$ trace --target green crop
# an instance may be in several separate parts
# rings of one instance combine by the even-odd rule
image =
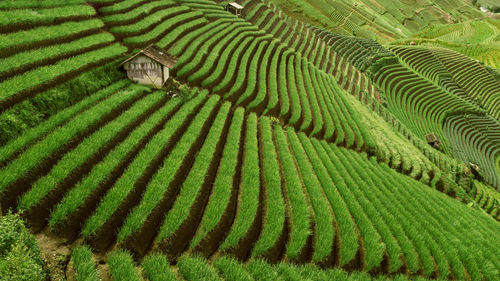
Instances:
[[[118,250],[111,253],[108,257],[109,270],[114,281],[140,281],[141,279],[138,272],[135,268],[135,264],[131,256],[128,252],[122,250]]]
[[[20,92],[28,90],[31,88],[41,84],[46,83],[68,72],[77,70],[89,64],[89,62],[97,62],[116,57],[126,51],[126,48],[119,44],[113,44],[113,45],[62,60],[53,65],[40,67],[7,80],[0,84],[0,101],[11,97]]]
[[[74,118],[83,110],[90,107],[96,102],[112,94],[119,89],[130,83],[124,79],[110,86],[99,91],[83,100],[71,107],[65,109],[54,115],[38,126],[32,129],[27,131],[18,138],[8,143],[4,146],[0,148],[0,162],[4,161],[23,148],[31,143],[47,134],[55,128]]]
[[[222,280],[218,275],[213,268],[210,267],[202,257],[196,256],[183,256],[178,259],[177,264],[180,272],[183,277],[187,280],[200,281],[215,281]]]
[[[125,222],[123,228],[119,231],[118,240],[122,241],[124,237],[127,237],[146,222],[147,216],[162,199],[177,171],[181,166],[186,155],[190,149],[191,145],[201,134],[203,126],[219,100],[219,96],[214,95],[210,98],[205,105],[197,115],[176,146],[171,152],[163,165],[166,169],[158,171],[158,177],[153,179],[143,195],[141,202],[132,212]],[[229,103],[225,103],[221,108],[218,113],[216,118],[212,124],[206,140],[196,156],[195,161],[180,190],[176,198],[172,208],[167,214],[157,237],[158,241],[169,238],[182,224],[188,217],[191,209],[203,183],[217,144],[220,138],[229,109]]]
[[[198,232],[190,243],[190,247],[193,248],[214,229],[219,222],[228,206],[229,201],[232,189],[237,187],[233,187],[234,179],[234,175],[236,171],[240,142],[242,128],[244,116],[244,112],[243,108],[238,108],[234,113],[221,160],[217,173],[212,193],[209,200],[200,224],[198,227]]]
[[[188,11],[188,8],[184,6],[174,6],[156,12],[152,14],[150,14],[145,17],[141,17],[139,21],[128,25],[119,26],[111,28],[110,32],[117,33],[121,33],[136,32],[140,30],[144,30],[153,25],[157,25],[157,23],[162,21],[172,13],[180,12],[184,11]]]
[[[52,227],[62,223],[85,202],[85,200],[107,177],[114,168],[118,166],[123,157],[129,153],[136,145],[138,140],[142,139],[167,115],[180,103],[180,99],[175,99],[168,102],[160,109],[151,116],[142,124],[128,135],[129,136],[112,151],[98,164],[97,164],[87,176],[74,186],[60,202],[52,213],[49,222]]]
[[[124,13],[119,13],[107,16],[102,17],[103,21],[109,24],[114,24],[117,22],[132,20],[143,16],[151,13],[151,11],[157,8],[162,8],[172,6],[175,2],[167,1],[155,1],[153,2],[147,3],[139,6],[128,12]],[[111,6],[102,8],[103,11],[109,10],[110,7],[114,7],[119,6],[116,4]],[[123,1],[119,3],[123,3],[128,1]]]
[[[0,11],[0,26],[5,26],[17,24],[34,23],[41,23],[52,22],[57,19],[60,18],[76,16],[91,16],[95,15],[95,10],[91,6],[85,5],[73,5],[69,6],[59,7],[55,7],[48,9],[38,9],[34,10],[26,9],[11,10],[5,11]]]
[[[240,194],[238,200],[238,207],[236,217],[230,232],[219,249],[224,250],[236,247],[239,242],[247,233],[256,217],[259,204],[260,174],[259,163],[257,131],[258,124],[256,114],[250,114],[247,119],[246,135],[244,147],[244,156],[242,168],[242,176],[240,190]]]
[[[32,207],[38,203],[49,193],[59,185],[62,181],[68,177],[71,172],[83,164],[102,147],[105,145],[130,123],[131,123],[151,107],[161,100],[164,95],[158,92],[156,92],[139,101],[117,118],[104,126],[90,136],[85,139],[74,149],[64,155],[46,176],[40,178],[32,184],[32,188],[18,200],[18,211],[26,210]]]
[[[76,272],[76,280],[81,281],[96,281],[100,280],[97,270],[96,265],[91,259],[92,253],[90,249],[86,246],[79,246],[74,249],[72,254],[73,266]]]
[[[171,138],[177,128],[181,126],[182,122],[193,109],[205,99],[207,92],[202,92],[193,99],[186,103],[167,123],[164,127],[144,148],[135,158],[133,162],[128,166],[122,176],[116,181],[111,189],[107,192],[106,196],[102,199],[94,213],[85,223],[82,229],[82,236],[89,237],[97,232],[101,227],[116,211],[120,205],[134,187],[134,183],[139,179],[145,169],[152,160],[152,156],[158,154],[162,148]]]
[[[264,186],[264,190],[267,204],[264,207],[263,229],[252,251],[253,256],[261,255],[272,248],[277,242],[283,230],[285,221],[285,209],[281,183],[280,168],[277,157],[276,150],[274,146],[272,134],[272,125],[269,118],[264,117],[260,119],[260,126],[262,151],[262,155]]]
[[[300,174],[295,164],[295,160],[292,155],[285,135],[282,129],[275,125],[274,130],[275,137],[279,152],[279,156],[284,176],[285,187],[283,189],[286,196],[287,204],[291,211],[291,224],[291,229],[286,251],[287,256],[292,259],[297,257],[305,245],[307,238],[312,234],[311,227],[311,221],[314,217],[311,208],[308,204],[305,193],[305,186],[303,181],[300,177]]]
[[[137,36],[129,37],[125,38],[123,42],[130,43],[136,43],[147,42],[156,38],[157,38],[166,31],[170,27],[180,22],[184,21],[188,21],[192,24],[193,20],[200,14],[197,12],[187,12],[162,21],[162,23],[155,26],[155,28],[148,32]],[[168,37],[172,34],[169,32]]]
[[[250,275],[245,269],[242,264],[238,262],[238,261],[228,257],[220,257],[213,261],[213,266],[220,274],[226,280],[233,280],[250,281],[254,280]]]
[[[141,264],[141,266],[148,280],[155,281],[168,281],[177,280],[177,276],[171,269],[165,256],[157,253],[155,254],[151,254],[144,258]]]
[[[12,47],[24,44],[28,44],[39,41],[66,37],[76,33],[88,30],[100,28],[104,25],[102,21],[97,19],[75,22],[68,22],[55,26],[40,27],[28,30],[4,34],[0,34],[0,49]]]
[[[71,120],[62,128],[53,132],[41,141],[32,146],[21,154],[6,167],[0,170],[0,191],[4,191],[9,185],[35,167],[39,162],[48,157],[54,152],[77,135],[99,120],[111,110],[141,94],[146,89],[142,86],[132,85],[128,91],[123,91],[112,96],[86,111],[87,114],[83,114]]]
[[[314,247],[313,261],[320,261],[326,258],[331,254],[334,244],[335,231],[334,226],[335,217],[333,215],[332,207],[330,207],[326,199],[325,195],[330,190],[322,188],[319,181],[322,175],[317,172],[315,176],[310,162],[297,136],[293,130],[290,127],[287,132],[290,147],[293,152],[302,180],[307,192],[314,214],[317,238]],[[342,213],[335,215],[339,218],[342,214]],[[341,249],[341,256],[343,253]]]
[[[9,57],[2,60],[0,64],[0,72],[11,71],[19,67],[34,63],[38,60],[42,60],[57,56],[64,55],[65,53],[74,52],[78,50],[91,47],[96,45],[110,42],[114,40],[114,37],[108,33],[100,33],[92,35],[67,43],[60,44],[38,49],[22,52]]]

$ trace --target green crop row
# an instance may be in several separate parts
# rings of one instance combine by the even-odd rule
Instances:
[[[172,181],[180,168],[195,139],[200,135],[203,126],[218,101],[217,95],[208,100],[204,106],[196,116],[175,147],[170,153],[163,163],[163,168],[157,171],[143,195],[141,201],[138,206],[133,209],[125,221],[123,226],[120,230],[118,236],[118,242],[122,241],[132,235],[141,228],[146,221],[148,216],[165,196],[166,192],[168,192]],[[189,186],[192,188],[199,188],[201,184]],[[204,176],[200,176],[195,180],[203,180]],[[205,162],[201,164],[209,165]],[[191,176],[191,181],[195,179]],[[227,107],[225,113],[227,115]],[[202,162],[199,159],[198,163]],[[188,208],[192,207],[189,204]],[[170,215],[172,211],[167,214]]]
[[[76,281],[96,281],[100,280],[95,264],[92,260],[92,253],[90,249],[86,246],[79,246],[74,248],[72,254],[73,267],[74,267],[76,274]]]
[[[316,241],[314,247],[313,261],[321,261],[326,259],[332,252],[334,245],[335,230],[334,228],[335,218],[332,207],[326,199],[327,189],[324,190],[319,180],[321,176],[320,174],[314,172],[305,152],[297,136],[293,130],[289,129],[287,131],[287,135],[290,146],[296,160],[298,168],[308,195],[314,214],[316,227]],[[350,244],[351,248],[356,251],[357,241],[356,244]],[[338,207],[343,207],[339,203]],[[341,249],[341,254],[344,254]],[[337,214],[339,217],[341,214]]]
[[[170,50],[171,45],[173,49],[172,43],[173,45],[175,42],[177,46],[177,41],[182,39],[186,32],[190,30],[194,29],[197,27],[201,27],[207,24],[209,22],[203,16],[192,21],[187,22],[183,24],[182,24],[169,32],[167,36],[163,37],[162,39],[157,42],[157,45]]]
[[[54,131],[42,140],[33,145],[10,162],[9,165],[0,170],[0,191],[5,191],[10,185],[36,166],[41,161],[49,156],[80,133],[99,120],[113,109],[142,94],[145,89],[143,86],[139,86],[131,85],[126,92],[125,90],[113,95],[105,100],[90,108],[84,113],[71,120],[62,128]]]
[[[165,256],[158,254],[151,254],[144,258],[141,264],[144,273],[148,280],[153,281],[162,281],[177,280],[177,276],[171,269],[170,265],[167,260]]]
[[[55,7],[48,9],[39,9],[35,10],[27,9],[20,9],[5,11],[0,11],[0,26],[5,26],[21,24],[32,23],[43,23],[52,22],[57,19],[60,18],[75,16],[85,16],[89,17],[95,15],[95,10],[91,6],[87,5],[70,5],[62,7]]]
[[[13,55],[4,59],[0,63],[0,73],[14,70],[17,68],[32,64],[38,61],[47,59],[78,51],[78,50],[91,47],[96,45],[114,41],[114,37],[108,33],[100,33],[91,35],[68,43],[53,45],[39,49],[31,50]]]
[[[125,52],[126,48],[119,44],[114,44],[112,45],[59,61],[53,65],[40,67],[12,78],[0,83],[0,101],[11,97],[17,93],[28,90],[31,88],[44,83],[47,83],[56,78],[68,72],[77,70],[89,64],[89,62],[97,62],[115,57]]]
[[[86,98],[74,105],[65,109],[54,115],[33,129],[27,131],[23,134],[0,148],[0,162],[3,162],[16,153],[36,140],[51,132],[52,130],[74,118],[83,111],[102,99],[114,93],[130,83],[126,80],[122,80],[117,82],[106,88],[105,88]]]
[[[191,281],[212,280],[242,280],[246,281],[259,280],[309,280],[313,281],[328,280],[363,281],[375,280],[380,281],[394,280],[397,281],[406,281],[410,280],[419,281],[431,280],[419,276],[411,278],[400,274],[389,277],[383,275],[373,276],[365,272],[352,271],[348,272],[338,268],[323,269],[311,264],[299,265],[282,262],[277,264],[273,264],[261,259],[255,259],[245,263],[240,262],[229,256],[222,256],[209,260],[196,255],[184,255],[179,258],[176,265],[169,265],[165,256],[158,254],[152,254],[145,258],[140,267],[147,278],[152,281],[183,280]],[[123,251],[114,251],[108,257],[108,262],[113,280],[121,281],[125,280],[126,274],[130,274],[130,280],[134,280],[138,277],[139,268],[131,259],[129,254]],[[432,280],[446,280],[441,278]]]
[[[163,21],[169,17],[173,13],[188,11],[188,8],[183,6],[174,6],[163,9],[152,14],[142,18],[140,21],[127,25],[119,26],[111,28],[111,32],[118,33],[123,33],[136,32],[140,30],[144,30],[153,25],[157,25],[158,23]]]
[[[151,94],[134,104],[131,108],[124,112],[118,117],[99,129],[95,133],[81,141],[77,147],[63,156],[51,170],[48,174],[34,182],[30,190],[21,196],[18,202],[18,211],[26,210],[32,207],[41,201],[66,178],[74,170],[85,163],[90,157],[96,153],[128,125],[134,121],[151,107],[160,102],[163,97],[159,92]]]
[[[285,255],[291,259],[298,257],[305,245],[309,236],[312,235],[311,226],[314,223],[321,225],[315,227],[319,237],[329,238],[322,230],[324,225],[332,221],[328,219],[322,219],[315,222],[312,209],[309,205],[309,202],[316,202],[317,198],[306,196],[305,183],[308,179],[303,179],[304,175],[300,174],[296,163],[300,162],[294,159],[285,135],[283,131],[279,126],[274,126],[274,133],[276,141],[284,179],[284,186],[283,190],[287,204],[287,216],[290,217],[290,232]],[[325,208],[325,216],[322,218],[329,218],[327,208]],[[332,225],[331,223],[326,227],[331,229]]]
[[[46,0],[42,1],[36,0],[25,0],[21,1],[17,0],[7,0],[0,2],[0,8],[5,9],[25,8],[40,7],[55,7],[80,4],[84,4],[87,2],[84,0],[67,0],[63,2],[59,0]]]
[[[277,242],[284,229],[285,219],[285,208],[282,190],[280,172],[280,168],[274,143],[272,133],[272,124],[270,118],[262,117],[260,120],[261,146],[262,152],[263,186],[265,201],[263,222],[263,228],[259,237],[252,251],[252,256],[258,256],[270,250]]]
[[[190,25],[194,24],[198,22],[202,22],[203,21],[197,18],[200,14],[197,12],[188,12],[169,18],[156,26],[149,32],[136,36],[124,38],[124,42],[129,43],[138,43],[147,42],[154,39],[158,37],[174,25],[180,22],[187,21]],[[170,32],[168,36],[171,36]]]
[[[223,40],[230,31],[229,27],[230,23],[222,23],[214,28],[213,30],[207,32],[199,37],[197,41],[201,43],[198,48],[194,49],[190,46],[188,48],[179,59],[178,63],[176,66],[176,74],[181,77],[185,76],[187,72],[191,71],[193,69],[197,69],[204,55],[209,52],[209,47]]]
[[[228,235],[220,248],[223,251],[231,248],[235,248],[238,244],[245,236],[251,227],[256,218],[259,206],[260,178],[260,173],[258,147],[258,120],[256,114],[251,114],[247,117],[246,136],[244,142],[244,150],[240,190],[238,201],[238,205],[234,222]]]
[[[77,33],[88,30],[101,28],[104,25],[102,21],[97,19],[93,19],[89,20],[76,22],[66,22],[56,26],[39,27],[28,30],[4,34],[0,34],[0,49],[10,48],[16,46],[28,44],[40,41],[59,38],[63,38],[71,35]]]
[[[97,208],[89,219],[85,223],[82,229],[82,236],[89,237],[95,234],[102,226],[116,211],[120,205],[127,197],[133,189],[135,183],[140,177],[148,165],[152,160],[152,156],[157,155],[165,144],[171,139],[174,133],[181,125],[186,116],[204,100],[206,96],[206,92],[202,92],[183,106],[165,125],[161,131],[154,137],[134,159],[134,161],[129,165],[121,176],[107,192],[104,198],[102,198]]]
[[[235,65],[235,72],[227,74],[232,75],[237,74],[235,81],[228,92],[223,96],[226,98],[233,96],[238,91],[242,88],[246,80],[248,84],[252,83],[253,84],[256,82],[257,70],[256,68],[258,63],[257,59],[252,59],[250,56],[254,49],[257,48],[253,57],[257,57],[261,53],[264,46],[267,42],[263,40],[256,40],[252,40],[251,44],[246,50],[242,57],[240,65]],[[220,86],[215,86],[214,91],[219,91],[223,87],[221,82]],[[247,78],[246,73],[239,73],[246,71],[247,65],[249,70]],[[251,87],[247,87],[248,90],[252,89]],[[247,93],[245,93],[240,96],[243,96]],[[225,82],[230,82],[226,80]],[[231,79],[231,77],[228,78]]]
[[[201,222],[198,227],[197,233],[190,243],[190,247],[193,248],[197,246],[217,225],[220,221],[228,207],[229,202],[232,190],[234,189],[234,176],[236,172],[238,159],[238,155],[240,148],[240,142],[244,116],[244,112],[243,108],[237,108],[232,119],[227,139],[217,173],[212,192],[209,199],[204,213]]]
[[[141,279],[139,273],[135,268],[135,264],[134,261],[129,253],[124,251],[113,251],[108,257],[107,262],[109,265],[109,271],[114,281],[140,281]]]
[[[181,187],[179,194],[175,200],[172,208],[166,216],[163,224],[157,237],[158,241],[171,239],[174,234],[189,217],[191,208],[192,209],[195,201],[200,195],[201,189],[208,175],[207,172],[211,163],[217,158],[215,151],[218,143],[223,140],[221,137],[227,119],[231,104],[225,102],[221,107],[214,121],[211,125],[210,130],[201,148],[195,158],[193,166],[190,171]]]
[[[113,169],[117,167],[122,160],[124,156],[129,154],[132,149],[137,145],[138,140],[142,140],[162,119],[174,110],[180,103],[179,99],[175,99],[168,102],[161,108],[147,119],[140,126],[130,133],[128,137],[114,149],[99,163],[92,169],[86,177],[76,184],[58,204],[52,213],[49,222],[53,228],[61,226],[71,215],[83,205],[85,201],[105,180],[109,175]]]
[[[210,77],[219,77],[222,73],[223,68],[225,64],[219,60],[219,56],[228,57],[230,51],[234,50],[244,38],[248,38],[250,35],[254,36],[260,33],[255,27],[243,25],[239,25],[232,28],[234,29],[226,36],[225,36],[220,40],[217,43],[208,54],[206,58],[201,66],[196,68],[197,70],[186,79],[190,82],[193,81],[200,80],[204,77],[210,75]],[[203,81],[202,85],[205,85],[213,81],[207,80]],[[209,72],[214,65],[216,65],[216,70],[213,72]],[[226,48],[223,51],[222,48],[226,44],[228,44]]]
[[[114,23],[131,20],[150,14],[152,10],[160,8],[167,7],[171,6],[175,4],[175,2],[167,1],[153,1],[155,2],[150,2],[139,6],[132,10],[125,13],[121,13],[102,17],[102,18],[105,23],[113,25]],[[102,9],[104,12],[108,7]],[[125,0],[121,2],[126,2]]]

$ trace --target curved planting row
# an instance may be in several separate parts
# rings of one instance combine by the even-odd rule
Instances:
[[[132,48],[141,48],[153,43],[155,43],[162,47],[172,44],[176,37],[174,33],[184,33],[190,30],[201,26],[207,22],[202,13],[194,10],[177,2],[171,1],[153,1],[137,6],[133,6],[132,9],[121,12],[117,12],[102,18],[106,25],[110,27],[110,31],[117,37],[122,39],[125,44]],[[112,5],[101,9],[104,11],[111,9],[116,6],[122,6],[122,1]],[[161,41],[169,33],[169,41]]]
[[[467,114],[449,117],[443,125],[443,130],[451,145],[453,153],[457,159],[467,162],[471,162],[479,166],[487,182],[497,188],[500,188],[500,174],[497,166],[500,155],[500,123],[491,117],[478,115],[471,115]]]
[[[426,134],[433,133],[437,135],[441,140],[443,151],[448,152],[450,148],[448,143],[443,134],[442,126],[446,118],[451,114],[457,114],[476,111],[476,107],[462,100],[458,99],[453,95],[424,79],[416,73],[400,64],[391,61],[379,60],[370,70],[370,75],[375,83],[384,91],[386,96],[388,109],[403,123],[419,137],[423,139]]]
[[[72,5],[70,1],[67,6],[61,6],[25,9],[7,10],[1,11],[3,19],[15,25],[6,25],[0,28],[0,81],[0,113],[26,100],[34,97],[46,90],[113,60],[125,52],[127,48],[112,42],[116,40],[111,34],[102,32],[101,29],[104,25],[100,19],[95,19],[95,10],[89,5]]]
[[[286,124],[290,124],[300,130],[312,135],[359,149],[366,149],[371,146],[369,138],[351,107],[346,104],[344,94],[333,79],[277,40],[270,40],[269,36],[253,25],[235,17],[215,20],[200,28],[186,34],[170,51],[180,59],[174,69],[177,78],[208,88],[221,95],[226,99],[257,113],[279,117]]]
[[[497,191],[483,183],[474,180],[473,188],[469,192],[469,194],[479,206],[498,221],[500,221],[500,195]]]
[[[207,91],[181,91],[181,95],[191,96],[184,103],[179,99],[169,99],[159,92],[147,93],[140,86],[130,86],[126,89],[109,96],[69,120],[54,132],[47,127],[26,135],[26,141],[11,146],[13,151],[0,170],[2,206],[13,207],[22,212],[35,229],[42,228],[48,218],[52,231],[71,240],[80,237],[96,249],[105,250],[115,243],[141,257],[152,247],[174,259],[184,252],[199,252],[208,257],[217,252],[229,253],[241,259],[264,257],[272,261],[290,260],[369,271],[373,273],[390,272],[461,278],[467,274],[475,278],[491,278],[499,267],[494,258],[498,242],[494,240],[498,225],[466,206],[396,172],[372,158],[311,138],[289,127],[285,130],[267,117],[258,118],[254,113],[246,114],[242,108],[232,109],[231,104],[221,102],[218,94],[207,98]],[[470,223],[475,225],[476,233],[469,232]]]
[[[490,115],[497,119],[500,119],[500,82],[494,78],[494,76],[478,62],[456,52],[451,50],[440,48],[433,48],[432,51],[440,61],[448,70],[452,75],[454,80],[463,88],[468,92],[472,99],[479,101],[477,102],[488,111]]]
[[[467,101],[475,105],[479,105],[468,91],[468,89],[462,88],[454,79],[448,70],[433,52],[432,49],[419,47],[395,46],[388,48],[394,53],[411,68],[447,91],[466,101]]]
[[[303,25],[297,21],[292,21],[284,15],[280,11],[258,1],[251,1],[246,6],[244,15],[246,19],[271,33],[274,37],[292,48],[302,50],[302,55],[320,69],[332,74],[340,86],[358,98],[361,102],[369,105],[374,111],[376,104],[378,109],[377,114],[382,115],[382,107],[371,98],[381,101],[380,94],[375,86],[365,74],[353,66],[350,58],[338,54],[330,45],[334,43],[333,34],[317,29]],[[428,165],[421,166],[418,162],[407,161],[402,167],[403,161],[397,160],[399,156],[395,156],[394,161],[388,161],[391,157],[380,159],[389,162],[393,168],[407,172],[413,177],[434,186],[437,184],[442,189],[453,193],[456,187],[453,183],[454,179],[442,179],[440,168],[449,172],[456,170],[456,163],[440,152],[431,150],[426,143],[412,134],[388,112],[383,112],[384,118],[413,143],[431,161],[439,167]],[[364,50],[376,48],[379,54],[391,55],[388,51],[371,41],[364,42]],[[283,109],[287,107],[289,102],[285,97],[282,103],[281,113],[283,116]],[[270,84],[270,92],[277,91],[274,84]],[[445,186],[451,185],[455,187],[442,187],[442,181],[448,182]],[[281,72],[283,68],[279,67],[278,78],[282,79]],[[292,111],[291,120],[295,119],[297,113]],[[315,42],[306,48],[304,42]],[[429,177],[421,176],[430,171]],[[386,149],[379,146],[378,148],[388,153]],[[344,40],[349,37],[339,37]],[[272,103],[272,95],[269,102]],[[275,68],[272,63],[271,69]],[[306,54],[307,49],[311,50]]]
[[[167,280],[186,280],[190,281],[205,280],[240,280],[244,281],[261,280],[297,280],[301,279],[314,280],[326,280],[365,281],[372,280],[372,276],[362,272],[349,272],[339,269],[322,269],[313,265],[298,265],[287,263],[272,264],[262,259],[257,259],[244,264],[228,256],[221,256],[211,260],[195,255],[184,255],[179,258],[177,265],[172,265],[168,257],[158,253],[149,255],[138,265],[128,252],[118,250],[109,254],[106,259],[108,270],[98,272],[97,260],[93,257],[90,249],[86,246],[79,246],[73,250],[70,265],[72,276],[79,280],[97,281],[106,278],[116,281],[131,281],[148,280],[152,281]],[[378,276],[377,280],[397,280],[402,281],[409,280],[407,276],[400,275],[393,277]],[[427,279],[420,277],[412,280],[422,281]]]

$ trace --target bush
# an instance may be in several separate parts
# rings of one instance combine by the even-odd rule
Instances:
[[[27,230],[23,222],[18,215],[8,214],[0,218],[0,281],[14,280],[18,281],[29,280],[45,280],[45,273],[43,269],[43,263],[41,259],[41,254],[36,240]]]

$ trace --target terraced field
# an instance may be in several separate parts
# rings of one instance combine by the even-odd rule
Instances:
[[[21,213],[33,233],[42,233],[72,248],[67,275],[78,280],[271,280],[301,280],[306,277],[315,280],[418,280],[435,279],[468,280],[497,280],[500,270],[499,252],[500,116],[500,80],[492,69],[450,49],[399,44],[386,46],[367,38],[344,36],[353,33],[367,37],[375,30],[390,39],[403,19],[417,22],[396,33],[407,37],[425,23],[468,18],[478,13],[469,3],[456,9],[450,1],[438,1],[418,13],[428,13],[433,21],[415,18],[410,6],[390,8],[384,22],[365,25],[380,3],[370,0],[356,6],[340,0],[328,4],[336,13],[316,15],[341,22],[341,26],[311,26],[290,16],[290,9],[255,0],[240,2],[245,7],[239,17],[225,11],[223,4],[207,0],[133,0],[65,1],[0,1],[0,200],[1,210]],[[118,66],[127,56],[151,44],[160,46],[178,59],[172,73],[176,93],[132,83]],[[320,1],[291,1],[290,5],[318,7],[328,3]],[[433,133],[441,140],[438,148],[427,144],[426,135]]]

